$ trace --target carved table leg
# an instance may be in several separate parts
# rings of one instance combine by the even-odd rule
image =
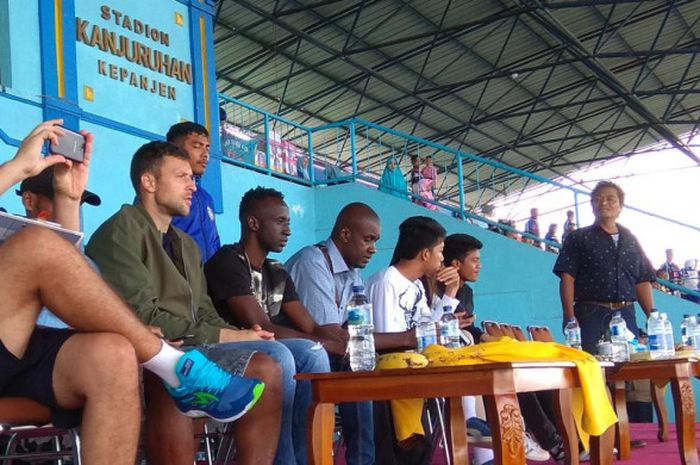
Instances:
[[[578,437],[574,420],[571,410],[571,389],[565,389],[563,390],[554,390],[553,393],[554,410],[556,415],[557,429],[561,436],[564,446],[566,455],[565,464],[570,465],[578,465],[579,461]]]
[[[333,465],[332,449],[333,447],[333,435],[335,423],[335,409],[334,404],[328,404],[312,403],[309,408],[308,427],[307,441],[310,446],[308,452],[310,465]]]
[[[491,428],[495,458],[494,462],[504,465],[520,465],[525,463],[524,434],[523,422],[516,394],[503,394],[492,396],[483,396],[488,416],[491,423]]]
[[[613,445],[615,438],[615,427],[611,425],[601,436],[590,436],[590,451],[591,465],[611,465],[613,462]]]
[[[612,390],[613,404],[618,421],[615,427],[615,444],[618,449],[619,460],[627,460],[631,458],[630,437],[630,429],[627,410],[626,400],[625,385],[625,381],[617,381],[612,383]]]
[[[679,451],[683,465],[699,465],[696,443],[695,418],[695,403],[693,391],[690,379],[686,377],[680,377],[671,380],[672,391],[675,409],[676,425]]]
[[[466,426],[462,404],[462,397],[453,397],[448,399],[449,405],[449,421],[450,443],[450,451],[453,465],[469,465],[469,460],[468,446],[467,439]]]
[[[669,423],[668,416],[664,400],[666,390],[665,389],[666,380],[650,380],[650,389],[652,401],[657,415],[659,429],[657,435],[658,440],[664,442],[668,440],[668,425]]]

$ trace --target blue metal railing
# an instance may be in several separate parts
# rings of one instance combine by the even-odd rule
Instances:
[[[358,118],[325,124],[314,127],[302,125],[286,118],[270,114],[251,105],[228,96],[220,95],[220,99],[232,105],[246,109],[256,115],[258,119],[243,123],[248,129],[259,136],[267,157],[275,143],[270,140],[270,121],[293,128],[306,134],[306,138],[302,153],[309,158],[309,167],[316,157],[321,164],[340,166],[343,170],[343,180],[355,180],[360,179],[377,184],[381,173],[376,169],[382,163],[374,163],[362,170],[359,167],[357,138],[362,137],[366,140],[361,151],[374,144],[380,146],[389,154],[406,151],[409,145],[415,154],[430,149],[428,155],[441,154],[443,165],[449,164],[457,169],[453,185],[448,185],[442,191],[457,190],[460,214],[469,217],[470,213],[466,211],[464,176],[464,163],[473,162],[477,177],[476,186],[480,190],[479,168],[485,166],[511,173],[523,178],[571,192],[574,196],[574,206],[578,210],[579,196],[590,197],[590,192],[511,166],[499,161],[486,158],[447,146]],[[669,223],[700,232],[700,227],[693,225],[627,204],[625,208]],[[334,143],[319,143],[319,136],[329,131],[343,131],[342,143],[343,147],[332,147]],[[315,179],[307,184],[312,185],[326,184],[330,181],[338,180],[338,177],[330,179]],[[451,206],[450,202],[440,200],[431,202],[445,206]],[[335,157],[329,153],[328,147],[335,149]],[[336,134],[335,146],[340,144],[340,137]],[[260,122],[264,123],[261,131],[255,129],[260,127]],[[269,172],[275,171],[269,168],[269,161],[266,157]],[[394,137],[390,142],[385,136]],[[374,131],[373,135],[368,133],[368,129]],[[420,199],[428,202],[432,199]],[[349,140],[349,147],[345,145]]]
[[[534,181],[570,192],[573,196],[573,205],[577,219],[581,198],[590,198],[590,192],[500,162],[463,151],[358,118],[329,123],[313,127],[297,123],[286,118],[270,114],[249,104],[221,94],[219,99],[233,110],[232,124],[248,132],[248,136],[257,140],[259,150],[263,150],[265,155],[264,166],[239,159],[236,154],[225,154],[224,160],[263,171],[269,174],[313,186],[352,181],[378,186],[384,161],[395,156],[406,169],[406,155],[432,156],[438,166],[452,168],[442,173],[442,182],[433,187],[434,191],[428,197],[410,191],[410,198],[430,208],[437,209],[463,219],[480,222],[504,234],[509,233],[540,242],[553,248],[559,248],[560,244],[537,237],[506,224],[500,223],[477,213],[480,209],[483,192],[485,188],[495,192],[497,188],[493,173],[497,170],[515,175],[523,182]],[[627,209],[667,223],[700,232],[700,227],[630,205],[624,205]],[[274,166],[280,156],[294,159],[306,158],[307,174],[289,172],[289,166],[282,170]],[[659,283],[669,288],[698,297],[700,293],[661,279]],[[287,135],[294,142],[291,156],[283,147],[280,155],[279,138]],[[466,167],[471,168],[475,181],[465,186]],[[485,166],[493,170],[490,178],[481,176]],[[509,189],[513,184],[505,186],[503,190]],[[242,118],[241,112],[248,112]]]

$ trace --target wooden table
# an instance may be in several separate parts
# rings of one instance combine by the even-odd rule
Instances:
[[[699,465],[696,443],[695,428],[695,402],[691,380],[693,376],[700,373],[697,360],[689,358],[673,359],[650,360],[616,363],[610,367],[605,368],[606,378],[613,386],[614,407],[619,420],[616,427],[616,442],[621,459],[630,459],[630,436],[625,393],[625,381],[640,380],[652,380],[657,386],[670,381],[672,391],[675,411],[678,444],[681,460],[684,465]],[[666,436],[666,418],[659,418],[659,439],[663,441]],[[663,398],[655,400],[663,403]]]
[[[543,390],[553,390],[558,428],[567,449],[567,463],[578,464],[578,440],[570,408],[570,388],[579,386],[578,372],[572,362],[520,362],[515,363],[496,363],[466,366],[412,369],[379,370],[371,372],[351,372],[308,374],[297,374],[296,379],[310,380],[312,385],[312,403],[309,409],[309,457],[311,465],[332,465],[332,437],[335,416],[334,403],[358,401],[442,397],[448,399],[450,452],[453,465],[468,465],[468,456],[465,423],[461,399],[463,395],[483,395],[492,431],[495,463],[525,465],[524,434],[516,393]],[[591,460],[593,464],[612,464],[613,430],[612,426],[602,437],[591,437]]]

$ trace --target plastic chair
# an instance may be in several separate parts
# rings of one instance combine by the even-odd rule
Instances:
[[[554,339],[548,327],[546,326],[536,326],[528,326],[527,329],[531,339],[534,341],[547,342],[554,342]]]
[[[499,323],[491,320],[482,320],[482,328],[488,335],[496,337],[500,337],[505,335]]]
[[[71,458],[74,465],[80,465],[80,439],[76,429],[67,430],[50,426],[50,408],[30,399],[21,397],[0,397],[0,437],[7,437],[7,442],[4,451],[0,451],[0,464],[5,465],[14,460],[57,460],[60,465],[65,458]],[[31,438],[52,438],[53,450],[49,451],[22,452],[17,449],[21,440]],[[67,449],[62,449],[61,438],[66,435],[70,438],[71,447]]]
[[[514,339],[518,340],[519,341],[526,341],[527,339],[522,328],[518,325],[510,325],[511,330],[513,334]]]

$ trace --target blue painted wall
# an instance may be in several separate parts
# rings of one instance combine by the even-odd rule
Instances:
[[[309,187],[287,181],[226,163],[222,163],[222,181],[224,213],[217,215],[217,225],[223,244],[237,242],[240,237],[240,224],[238,218],[239,203],[246,190],[260,186],[277,189],[283,193],[290,210],[290,217],[292,234],[286,248],[279,254],[271,254],[272,258],[284,261],[300,248],[314,242],[316,235],[315,231],[316,219],[314,190]]]

